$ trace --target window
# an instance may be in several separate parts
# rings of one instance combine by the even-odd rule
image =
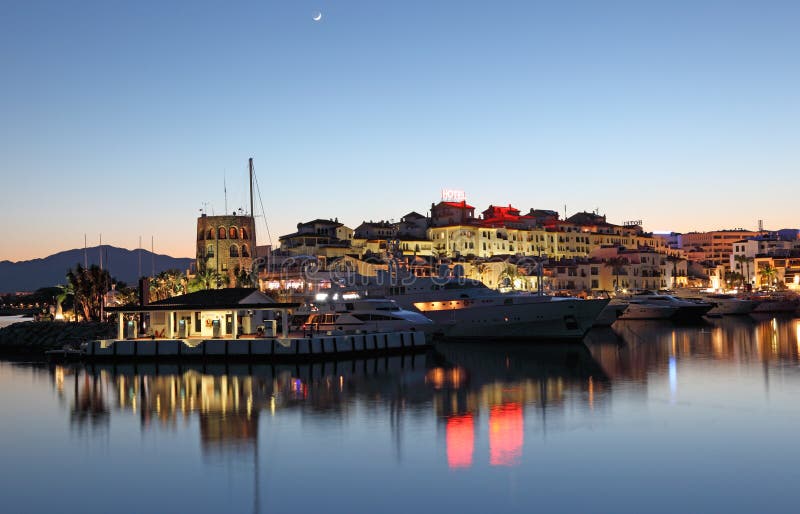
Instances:
[[[206,253],[206,257],[211,258],[215,257],[214,256],[214,246],[211,244],[210,243],[207,247]]]
[[[226,229],[223,227],[219,227],[218,232],[218,239],[226,239]]]
[[[214,229],[209,229],[207,234],[206,239],[211,240],[215,239],[214,238]]]
[[[249,257],[249,250],[247,245],[242,245],[241,250],[241,256],[244,257]]]
[[[228,233],[229,239],[237,239],[238,237],[238,231],[236,227],[230,227]]]
[[[232,245],[229,250],[230,256],[231,257],[239,257],[238,247],[236,245]]]
[[[241,239],[246,240],[250,239],[249,238],[249,235],[247,229],[243,227],[240,229],[241,235]]]

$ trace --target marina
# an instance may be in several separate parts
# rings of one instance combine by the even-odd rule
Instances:
[[[664,321],[618,321],[610,328],[592,329],[582,344],[528,344],[435,342],[422,353],[314,360],[310,362],[202,361],[105,361],[65,364],[0,361],[0,401],[4,408],[0,436],[15,438],[4,454],[4,462],[18,471],[4,479],[4,498],[38,512],[78,504],[84,512],[98,512],[133,485],[149,494],[131,494],[119,512],[153,511],[180,505],[180,510],[271,512],[326,509],[332,504],[390,513],[445,510],[454,502],[470,504],[469,512],[528,512],[533,508],[554,512],[793,511],[795,500],[791,493],[799,454],[792,442],[800,415],[795,400],[800,391],[800,318],[778,316],[759,321],[749,316],[722,316],[698,326]],[[753,475],[769,472],[777,477],[752,488]],[[34,494],[39,482],[48,482],[51,495]],[[666,480],[670,489],[692,490],[692,494],[663,494]],[[54,458],[68,463],[68,472],[50,464]],[[92,484],[92,502],[86,501],[85,484]],[[582,483],[580,494],[569,493],[577,479]],[[118,465],[126,470],[122,477],[108,471]]]

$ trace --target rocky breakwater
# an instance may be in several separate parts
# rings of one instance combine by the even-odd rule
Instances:
[[[112,338],[116,336],[116,328],[113,323],[90,322],[74,323],[53,321],[46,322],[32,322],[16,323],[0,330],[0,354],[41,354],[48,350],[70,347],[76,348],[83,342],[90,340]]]

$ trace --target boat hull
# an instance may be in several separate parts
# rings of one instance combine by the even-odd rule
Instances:
[[[470,308],[422,312],[436,324],[434,335],[445,340],[463,340],[467,341],[488,340],[511,341],[581,341],[609,300],[577,300],[568,300],[488,306]]]
[[[711,316],[732,315],[743,315],[751,313],[755,306],[755,302],[747,300],[740,300],[707,300],[714,305],[712,309],[708,311],[707,315]]]
[[[667,320],[672,318],[678,309],[670,306],[654,306],[631,303],[620,317],[619,319],[626,320]]]

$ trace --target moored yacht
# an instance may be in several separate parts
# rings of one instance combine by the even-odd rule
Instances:
[[[399,285],[385,287],[382,292],[404,308],[417,310],[436,324],[434,334],[446,339],[461,340],[475,340],[566,341],[580,341],[609,302],[608,299],[587,300],[571,297],[558,297],[526,293],[503,293],[489,288],[479,281],[466,279],[462,277],[410,277]]]
[[[730,294],[710,294],[703,297],[703,300],[713,305],[712,309],[707,312],[708,316],[733,315],[742,315],[750,313],[756,305],[756,302],[740,298]]]
[[[620,319],[666,319],[678,321],[689,321],[701,319],[713,306],[706,302],[680,299],[670,295],[645,293],[633,295],[628,301],[630,303]]]
[[[433,324],[431,320],[418,312],[402,309],[394,301],[387,299],[354,299],[347,301],[333,301],[310,307],[303,311],[296,313],[294,322],[304,331],[339,333],[386,332],[417,330],[427,332],[431,331]]]

